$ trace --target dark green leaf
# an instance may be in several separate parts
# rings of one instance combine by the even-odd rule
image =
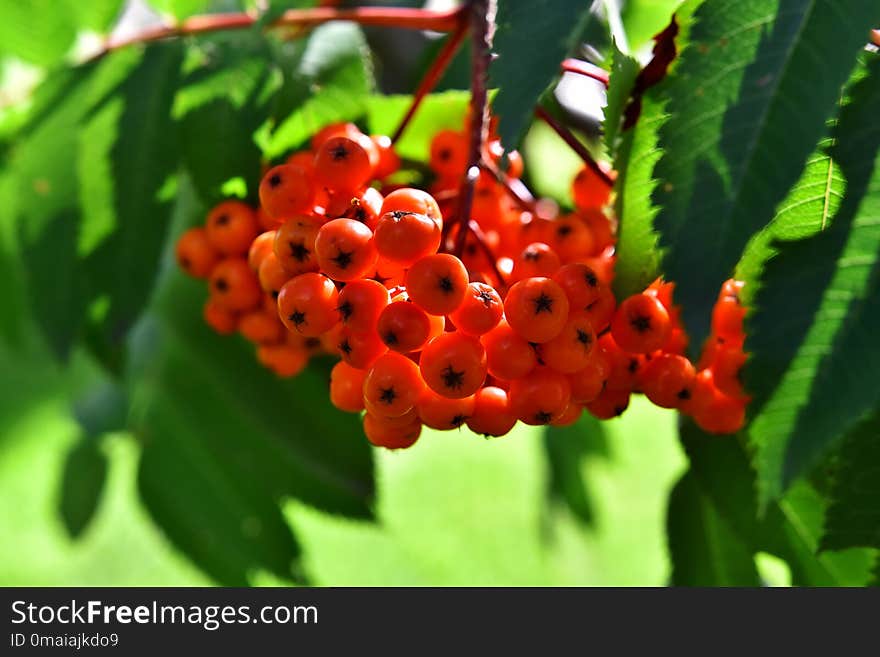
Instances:
[[[640,69],[638,61],[631,57],[624,54],[614,44],[612,52],[612,65],[607,92],[607,104],[604,110],[604,117],[603,127],[605,148],[610,158],[617,163],[615,158],[619,145],[620,129],[622,125],[623,114],[635,81]]]
[[[337,22],[324,25],[314,30],[306,41],[300,40],[282,45],[277,59],[282,71],[283,81],[273,113],[273,119],[269,129],[261,133],[259,141],[266,157],[275,158],[303,143],[320,128],[331,123],[358,119],[365,112],[367,99],[374,86],[369,51],[360,28],[350,23]]]
[[[116,382],[110,379],[104,379],[87,388],[73,403],[73,414],[86,436],[94,438],[106,433],[124,430],[127,424],[128,406],[128,401],[124,391]]]
[[[594,418],[586,413],[574,425],[567,427],[558,427],[548,426],[544,432],[544,447],[549,468],[548,487],[548,495],[551,501],[562,502],[579,520],[591,526],[595,521],[593,505],[591,501],[588,484],[584,477],[584,465],[592,457],[609,457],[609,445],[603,426]]]
[[[878,253],[880,249],[880,165],[880,126],[874,118],[880,110],[880,59],[875,57],[870,67],[871,75],[853,89],[850,102],[842,109],[831,154],[846,182],[846,192],[829,230],[806,240],[775,245],[779,253],[765,265],[762,283],[754,301],[755,310],[749,322],[747,350],[754,354],[747,371],[749,388],[756,397],[749,433],[756,450],[756,463],[762,503],[779,495],[796,477],[807,472],[840,436],[856,424],[880,399],[872,371],[880,365],[870,329],[880,321]]]
[[[657,182],[653,199],[660,207],[655,223],[661,235],[665,273],[677,284],[676,297],[683,306],[683,318],[693,344],[697,349],[708,333],[711,308],[723,280],[729,277],[749,238],[773,219],[775,208],[801,174],[806,160],[825,131],[825,124],[865,42],[865,31],[880,19],[880,6],[873,0],[852,0],[843,11],[837,0],[754,0],[732,3],[722,0],[706,0],[696,12],[689,43],[665,90],[670,100],[667,109],[671,118],[660,131],[660,145],[664,152],[655,170]]]
[[[726,521],[718,512],[710,498],[703,493],[694,475],[689,473],[683,476],[671,493],[667,521],[668,538],[672,564],[672,584],[678,586],[757,586],[760,582],[752,553],[748,547],[733,531]]]
[[[109,299],[109,308],[103,324],[105,333],[111,342],[120,341],[140,314],[151,295],[173,205],[170,199],[160,197],[160,192],[177,169],[178,145],[170,112],[180,73],[182,49],[178,42],[149,47],[145,52],[143,60],[120,88],[124,104],[117,127],[118,135],[109,154],[109,164],[113,172],[113,207],[104,211],[115,216],[115,229],[89,256],[87,265],[95,290]]]
[[[91,437],[78,441],[66,455],[61,480],[59,504],[59,512],[65,528],[72,538],[78,538],[86,528],[97,510],[107,475],[107,459],[95,438]]]
[[[822,549],[835,550],[858,546],[880,547],[880,414],[876,414],[850,432],[843,440],[836,458],[831,495],[832,502],[828,510],[825,522],[825,532],[821,542]]]
[[[535,0],[531,2],[500,2],[497,20],[497,31],[494,42],[494,50],[498,56],[490,67],[490,84],[500,90],[492,103],[493,113],[499,117],[499,134],[506,147],[512,149],[518,146],[532,118],[534,109],[541,95],[559,75],[561,62],[565,56],[578,42],[592,18],[589,3],[578,0]]]
[[[76,35],[76,24],[67,3],[54,0],[0,0],[0,52],[5,52],[40,66],[52,66],[68,53],[74,43]]]

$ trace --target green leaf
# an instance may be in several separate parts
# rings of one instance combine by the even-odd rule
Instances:
[[[676,485],[670,496],[667,526],[669,545],[673,568],[672,573],[672,584],[678,586],[758,586],[760,582],[752,553],[718,512],[710,498],[704,495],[693,473],[686,473]]]
[[[619,145],[619,139],[624,110],[628,102],[637,76],[640,70],[639,62],[631,57],[622,53],[616,46],[612,45],[612,64],[607,92],[607,104],[604,110],[604,117],[603,127],[605,148],[610,158],[614,161]]]
[[[128,408],[128,402],[125,392],[118,383],[112,380],[105,378],[86,389],[73,403],[73,414],[86,436],[92,439],[96,438],[106,433],[124,430],[127,424]]]
[[[121,12],[123,5],[123,0],[89,0],[85,3],[81,0],[65,0],[70,12],[78,26],[90,29],[103,34],[110,31]]]
[[[216,203],[224,196],[223,185],[232,178],[242,177],[251,196],[255,198],[261,171],[261,152],[254,139],[255,132],[269,118],[271,94],[265,93],[271,78],[269,63],[271,53],[261,33],[229,35],[198,46],[204,53],[197,65],[190,69],[174,101],[173,114],[178,121],[182,154],[190,176],[203,200],[210,204]]]
[[[595,523],[595,514],[587,483],[584,477],[584,465],[592,457],[608,457],[610,448],[603,426],[592,416],[585,414],[575,424],[568,427],[560,427],[548,426],[543,433],[544,447],[549,469],[548,486],[548,496],[551,501],[563,503],[580,520],[589,526]]]
[[[117,127],[118,135],[109,154],[109,164],[113,172],[114,189],[112,210],[116,218],[116,228],[89,257],[86,265],[97,294],[103,294],[110,300],[103,330],[111,342],[119,341],[142,312],[152,292],[173,205],[169,199],[160,198],[160,192],[178,168],[178,144],[170,111],[178,83],[182,58],[182,47],[178,42],[148,47],[140,64],[125,81],[120,90],[124,105]]]
[[[469,101],[469,93],[464,91],[447,91],[426,96],[415,115],[400,139],[395,145],[395,151],[402,157],[422,162],[429,161],[431,139],[438,131],[444,129],[461,130]],[[367,122],[370,133],[389,135],[393,133],[412,102],[412,97],[408,95],[375,95],[368,98],[367,113]]]
[[[54,0],[0,0],[0,52],[6,52],[36,65],[46,67],[54,65],[66,55],[73,45],[76,34],[76,26],[67,3]]]
[[[70,537],[78,538],[88,526],[98,507],[107,476],[107,459],[95,438],[85,438],[74,444],[65,458],[61,480],[59,503],[59,514]]]
[[[624,5],[622,15],[625,29],[630,42],[631,49],[635,52],[649,45],[653,36],[664,28],[669,22],[670,18],[683,0],[627,0]]]
[[[168,14],[179,20],[183,19],[196,14],[205,12],[211,4],[211,0],[149,0],[149,4],[162,13]]]
[[[831,501],[825,521],[825,532],[821,541],[822,550],[835,550],[858,546],[880,547],[880,439],[880,414],[875,414],[850,432],[843,440],[835,460]]]
[[[874,117],[880,109],[880,58],[873,57],[870,76],[855,87],[837,125],[832,155],[846,181],[846,192],[829,229],[809,239],[775,245],[779,253],[767,263],[748,326],[747,350],[754,355],[747,370],[747,382],[756,397],[749,434],[755,450],[762,504],[780,494],[794,479],[808,471],[826,451],[880,401],[880,394],[873,382],[873,369],[880,366],[880,359],[873,344],[870,327],[880,321],[878,254],[880,247],[880,128]]]
[[[367,99],[374,86],[374,82],[368,47],[359,27],[351,23],[333,22],[315,29],[306,41],[282,44],[276,60],[281,68],[283,81],[273,113],[272,122],[260,137],[259,142],[266,157],[275,158],[295,147],[299,146],[322,127],[331,123],[358,119],[365,112]]]
[[[500,90],[492,102],[493,114],[499,117],[499,136],[507,148],[512,149],[518,146],[532,118],[534,109],[541,95],[559,75],[561,62],[579,41],[591,20],[590,4],[576,0],[534,0],[528,3],[514,2],[500,2],[497,20],[497,29],[493,50],[498,56],[490,65],[490,84]]]
[[[655,223],[661,235],[665,274],[677,283],[676,294],[694,349],[699,348],[709,331],[710,311],[723,280],[730,276],[749,238],[772,220],[775,208],[801,174],[807,158],[824,133],[825,124],[865,42],[865,30],[880,19],[880,6],[873,0],[852,0],[843,12],[837,0],[755,0],[733,3],[722,0],[706,0],[697,11],[688,46],[666,86],[670,119],[659,132],[663,154],[654,172],[657,182],[653,199],[660,207]]]

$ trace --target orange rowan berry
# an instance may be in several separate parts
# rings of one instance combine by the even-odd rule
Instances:
[[[370,408],[377,409],[381,416],[391,418],[401,416],[413,409],[425,385],[416,364],[405,356],[394,352],[386,352],[373,363],[365,379],[363,391],[365,404]]]
[[[333,123],[322,128],[315,133],[312,138],[310,144],[311,150],[316,151],[328,140],[334,137],[342,136],[354,139],[363,134],[355,124],[351,123]]]
[[[610,367],[607,359],[603,353],[595,352],[585,367],[569,375],[568,379],[571,387],[571,398],[573,403],[584,404],[591,402],[596,399],[605,387],[610,371]]]
[[[598,397],[591,402],[587,403],[585,407],[590,413],[599,419],[604,420],[610,419],[622,415],[628,407],[631,396],[629,390],[614,390],[607,388],[600,393]]]
[[[416,409],[420,420],[427,427],[439,430],[448,430],[458,428],[465,424],[468,419],[473,414],[475,405],[475,397],[471,395],[466,397],[453,399],[438,394],[429,388],[425,388],[422,393],[416,405]]]
[[[432,219],[442,226],[442,215],[437,201],[427,192],[413,188],[401,188],[393,191],[385,196],[382,205],[380,215],[384,215],[390,212],[409,212],[426,216]]]
[[[725,395],[736,398],[744,398],[745,394],[740,377],[740,373],[747,360],[747,356],[740,348],[724,345],[717,349],[711,366],[715,385]]]
[[[308,364],[308,355],[304,350],[284,344],[273,344],[271,345],[260,345],[257,350],[257,357],[259,362],[271,370],[278,376],[284,378],[288,378],[298,375]]]
[[[317,183],[331,190],[338,191],[357,191],[370,180],[373,170],[369,151],[360,139],[343,136],[335,136],[328,139],[318,147],[315,155],[314,178]],[[367,143],[372,144],[370,140],[366,138]]]
[[[468,428],[475,433],[487,436],[497,437],[505,435],[511,431],[516,424],[517,418],[511,411],[507,392],[502,388],[494,386],[487,386],[478,390],[474,396],[475,401],[473,413],[466,421]]]
[[[205,228],[208,240],[220,254],[228,256],[238,256],[246,254],[251,244],[259,232],[260,227],[253,209],[240,201],[229,200],[220,203],[211,210],[207,218]]]
[[[281,265],[274,252],[270,252],[263,258],[257,273],[261,289],[273,299],[277,299],[280,290],[289,279],[293,278]]]
[[[285,333],[284,327],[278,317],[277,310],[270,314],[261,308],[241,316],[238,322],[238,329],[242,336],[253,343],[262,344],[271,344],[280,342],[283,338]]]
[[[226,308],[213,299],[209,299],[205,304],[203,308],[203,316],[206,323],[217,333],[223,335],[228,335],[234,333],[237,327],[237,319],[236,314]]]
[[[562,287],[573,311],[587,311],[600,298],[602,285],[595,271],[590,267],[581,263],[572,263],[561,267],[550,277]]]
[[[434,172],[443,177],[452,178],[463,175],[468,162],[468,144],[465,134],[451,130],[445,129],[436,132],[431,141],[429,165]]]
[[[338,293],[332,281],[325,276],[315,273],[304,273],[290,280],[281,288],[278,297],[278,309],[281,320],[289,330],[307,337],[317,337],[332,328],[338,321]]]
[[[330,221],[322,226],[318,232],[315,244],[315,250],[318,263],[322,271],[336,281],[351,281],[364,276],[376,265],[377,255],[373,240],[373,234],[367,226],[353,219],[341,218]]]
[[[561,262],[560,258],[550,246],[542,242],[533,242],[525,247],[519,255],[515,258],[512,273],[512,280],[520,280],[533,277],[550,277],[560,268]]]
[[[554,426],[564,427],[574,425],[580,418],[583,411],[583,407],[577,403],[571,402],[561,416],[557,419],[552,421],[550,424]]]
[[[422,349],[429,340],[441,334],[444,328],[444,321],[442,316],[431,316],[420,307],[405,297],[398,297],[384,308],[381,312],[376,323],[376,328],[379,336],[386,346],[395,351],[406,353]]]
[[[380,256],[405,268],[410,266],[422,257],[436,253],[439,247],[441,238],[441,230],[437,222],[424,215],[403,211],[395,211],[383,214],[376,225],[375,236],[375,247]]]
[[[355,413],[364,410],[363,397],[363,385],[367,375],[366,371],[352,367],[343,361],[339,361],[332,369],[330,377],[330,401],[339,410]]]
[[[670,320],[668,312],[660,301],[655,296],[640,293],[631,296],[624,300],[617,309],[611,323],[611,332],[616,343],[625,351],[632,353],[648,353],[660,349],[667,339],[670,331]]]
[[[514,380],[525,376],[537,366],[538,361],[535,349],[503,319],[498,326],[483,336],[481,340],[486,350],[488,371],[493,377],[504,380]]]
[[[550,278],[532,277],[515,283],[510,289],[505,299],[505,315],[510,326],[520,335],[530,342],[543,343],[553,339],[562,331],[569,313],[569,302],[562,288]]]
[[[577,313],[569,316],[560,334],[540,346],[539,353],[545,364],[557,371],[566,374],[571,374],[587,367],[591,359],[596,341],[596,336],[593,330],[590,318],[584,313]]]
[[[310,211],[315,201],[314,187],[307,171],[297,165],[283,164],[272,168],[263,176],[259,188],[259,196],[262,207],[269,215],[277,220],[282,220],[295,215]]]
[[[548,368],[539,367],[526,377],[512,381],[508,393],[511,409],[514,415],[526,424],[535,425],[549,424],[562,416],[570,403],[571,393],[570,385],[567,377]]]
[[[461,305],[448,316],[459,331],[472,336],[479,336],[489,332],[499,324],[503,315],[503,303],[497,291],[490,285],[478,282],[469,283],[465,298]]]
[[[712,332],[732,344],[742,344],[744,336],[743,329],[743,321],[747,310],[742,306],[738,296],[724,295],[718,299],[712,310]]]
[[[665,408],[680,408],[691,396],[697,371],[688,359],[680,355],[664,353],[653,357],[640,374],[640,386],[645,395],[656,405]]]
[[[589,229],[593,240],[593,254],[598,254],[615,243],[614,231],[610,220],[601,210],[595,209],[580,209],[578,214]]]
[[[712,371],[707,369],[699,371],[696,377],[691,398],[682,405],[682,410],[691,415],[698,426],[705,431],[719,434],[734,433],[741,429],[745,422],[745,403],[741,400],[723,394],[715,385]]]
[[[364,332],[357,332],[343,326],[336,337],[335,351],[341,359],[353,367],[360,369],[367,369],[381,356],[389,350],[381,340],[375,330]]]
[[[405,275],[405,284],[410,298],[427,312],[434,315],[446,315],[455,311],[463,302],[467,293],[468,273],[462,262],[451,254],[432,254],[424,257],[415,262]]]
[[[377,150],[378,156],[378,162],[375,168],[374,177],[378,179],[383,179],[398,171],[400,167],[400,159],[396,152],[389,136],[381,135],[372,135],[371,138]]]
[[[576,175],[572,184],[572,195],[576,206],[580,209],[598,209],[607,204],[611,193],[611,187],[589,166],[585,165]]]
[[[424,382],[435,392],[449,398],[458,399],[473,395],[484,383],[487,372],[487,362],[485,350],[478,339],[458,332],[443,334],[431,340],[422,350],[419,366]]]
[[[178,264],[189,275],[198,278],[207,278],[218,260],[218,253],[208,239],[206,229],[199,227],[194,227],[182,234],[177,243],[175,251]]]
[[[556,219],[551,225],[552,229],[552,235],[550,244],[563,262],[571,262],[590,255],[595,251],[595,244],[591,230],[578,215],[567,215]]]
[[[366,413],[363,418],[363,425],[364,433],[370,443],[378,447],[383,447],[389,449],[404,449],[413,445],[419,438],[422,426],[417,417],[401,427],[391,424],[382,418]]]
[[[375,331],[379,316],[390,301],[389,291],[381,284],[371,279],[359,279],[347,283],[339,293],[339,304],[338,308],[341,322],[350,330],[360,332]]]
[[[248,252],[248,264],[252,270],[257,271],[264,257],[273,251],[273,247],[275,235],[275,231],[271,230],[261,233],[252,243]]]
[[[605,385],[606,390],[632,392],[637,386],[638,379],[643,365],[643,355],[624,352],[615,342],[611,333],[606,333],[600,337],[598,342],[600,350],[608,365],[608,374]]]
[[[273,249],[280,265],[291,277],[302,273],[318,271],[319,267],[316,254],[315,244],[321,223],[318,218],[310,215],[298,214],[285,221],[276,230],[273,245]]]
[[[261,230],[266,231],[270,231],[276,229],[282,221],[271,216],[266,211],[261,205],[256,211],[256,216]]]
[[[210,278],[211,296],[222,306],[233,312],[244,312],[257,306],[261,300],[261,289],[256,275],[249,267],[244,258],[228,258],[221,261],[213,268]]]

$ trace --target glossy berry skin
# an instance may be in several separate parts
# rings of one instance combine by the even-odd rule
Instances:
[[[740,373],[747,360],[746,354],[739,347],[731,347],[726,344],[717,350],[711,366],[713,373],[713,379],[716,386],[723,394],[736,398],[744,399],[745,395],[740,377]]]
[[[378,221],[375,232],[375,247],[381,257],[404,268],[409,267],[422,257],[436,253],[439,247],[441,238],[441,230],[439,224],[425,215],[404,211],[386,212]]]
[[[449,316],[456,328],[463,333],[474,336],[480,336],[490,331],[498,325],[503,315],[503,303],[500,296],[492,286],[478,282],[469,283],[465,297],[461,305],[454,311]]]
[[[261,289],[256,275],[249,267],[244,258],[228,258],[218,263],[212,270],[210,280],[211,297],[220,305],[233,312],[243,312],[256,307],[261,302]]]
[[[682,406],[682,410],[692,416],[696,424],[702,429],[710,433],[721,434],[734,433],[741,429],[745,422],[745,402],[725,395],[715,386],[712,370],[706,369],[698,372],[694,385],[691,398]]]
[[[551,224],[552,230],[550,244],[563,262],[570,262],[594,253],[595,247],[592,232],[585,222],[578,215],[568,215],[559,218]]]
[[[447,315],[455,311],[464,301],[468,288],[468,273],[462,262],[451,254],[436,254],[422,257],[406,272],[405,285],[410,298],[431,315]]]
[[[413,409],[425,385],[416,364],[405,356],[392,352],[387,352],[374,362],[364,382],[363,394],[368,410],[375,409],[381,417],[395,418],[401,416]]]
[[[437,201],[427,192],[413,188],[402,188],[393,191],[385,196],[381,210],[381,215],[391,212],[409,212],[426,216],[432,219],[442,226],[442,215]]]
[[[577,174],[572,185],[572,195],[577,209],[599,209],[607,204],[610,196],[611,189],[605,181],[589,166],[584,166]]]
[[[571,426],[576,423],[581,416],[583,411],[583,407],[576,403],[570,402],[564,413],[557,419],[551,422],[551,425],[559,427],[564,427]]]
[[[608,328],[615,314],[617,306],[616,298],[610,288],[604,284],[600,286],[596,300],[587,306],[584,311],[590,318],[594,328],[597,334]]]
[[[508,393],[512,412],[520,420],[527,424],[534,425],[541,425],[548,424],[560,418],[566,410],[570,402],[571,392],[569,381],[565,376],[550,369],[541,367],[532,372],[529,376],[512,381]]]
[[[370,279],[360,279],[348,282],[339,293],[339,304],[338,308],[341,323],[351,331],[360,332],[375,331],[380,314],[390,302],[390,296],[388,291],[382,284]]]
[[[275,233],[274,229],[262,233],[253,241],[248,251],[248,264],[253,271],[258,271],[262,261],[268,254],[273,252]]]
[[[442,317],[430,315],[416,304],[403,298],[399,298],[386,306],[380,314],[376,323],[376,329],[380,338],[388,348],[401,353],[407,353],[420,350],[431,339],[438,336],[443,332],[444,322]]]
[[[256,344],[274,344],[282,341],[285,333],[284,327],[276,313],[269,314],[261,308],[245,314],[240,317],[238,323],[238,330],[244,338]]]
[[[373,234],[368,227],[353,219],[341,218],[330,221],[323,225],[318,232],[315,244],[316,257],[322,272],[337,281],[352,281],[365,276],[375,267],[377,255],[373,242]]]
[[[354,140],[363,134],[360,130],[354,123],[346,122],[342,123],[334,123],[323,127],[314,134],[310,142],[311,150],[316,151],[330,138],[342,136],[347,137]]]
[[[544,363],[558,372],[566,374],[572,374],[587,367],[592,357],[597,338],[593,330],[590,318],[584,313],[577,313],[569,316],[560,334],[551,340],[541,345],[539,352]]]
[[[284,269],[280,264],[274,253],[270,252],[263,258],[258,270],[258,279],[261,287],[264,292],[270,295],[273,299],[277,299],[280,290],[288,280],[292,278]]]
[[[218,253],[227,256],[242,256],[247,254],[249,247],[260,231],[260,227],[254,211],[247,205],[239,201],[229,200],[219,204],[212,209],[207,218],[205,228],[208,240]]]
[[[347,412],[355,413],[364,410],[363,397],[363,385],[367,374],[365,370],[357,369],[340,360],[331,370],[330,381],[330,401],[337,409]]]
[[[208,239],[206,230],[200,227],[196,227],[188,230],[180,237],[176,245],[175,251],[177,262],[184,271],[191,276],[198,278],[207,278],[218,260],[218,254],[216,250]]]
[[[650,353],[661,348],[668,337],[670,330],[670,320],[668,312],[660,301],[654,296],[642,293],[630,296],[619,305],[611,323],[611,332],[616,343],[625,351],[632,353]]]
[[[325,276],[315,273],[306,273],[291,279],[281,289],[278,296],[278,309],[280,318],[290,332],[294,332],[306,337],[317,337],[329,330],[338,322],[338,293],[332,281]]]
[[[308,173],[301,167],[289,164],[284,164],[272,168],[263,176],[259,188],[260,203],[268,215],[277,220],[284,220],[295,215],[307,212],[311,210],[315,200],[314,186]]]
[[[743,321],[747,310],[742,306],[738,296],[725,295],[720,297],[713,308],[712,317],[712,331],[717,336],[732,344],[742,344],[744,338],[743,327]]]
[[[380,339],[375,330],[364,332],[356,332],[343,326],[335,340],[335,350],[342,360],[353,367],[361,369],[367,369],[381,356],[389,350]]]
[[[230,335],[236,331],[238,323],[235,313],[222,306],[215,299],[209,299],[205,304],[203,308],[203,317],[206,323],[216,332],[221,335]]]
[[[308,272],[317,272],[319,268],[315,247],[316,240],[321,223],[317,218],[309,215],[295,215],[276,228],[273,246],[273,250],[281,266],[292,276]]]
[[[505,316],[512,329],[529,342],[543,343],[553,339],[562,331],[569,313],[569,302],[562,288],[550,278],[536,277],[522,280],[514,284],[510,289],[505,299]]]
[[[429,342],[422,351],[419,363],[420,371],[426,385],[436,393],[452,399],[461,399],[474,394],[484,383],[487,372],[486,352],[478,339],[460,333],[443,333]]]
[[[505,435],[511,431],[517,422],[517,418],[511,411],[507,392],[501,388],[493,386],[486,386],[478,390],[474,396],[474,411],[467,421],[468,428],[475,433],[490,437],[496,437]]]
[[[439,130],[431,140],[429,165],[433,171],[442,177],[451,178],[460,177],[464,172],[467,165],[468,151],[467,140],[463,133],[450,130]]]
[[[475,406],[475,399],[473,395],[457,399],[452,399],[438,394],[429,388],[425,388],[422,393],[416,405],[417,414],[422,423],[427,427],[439,430],[447,430],[459,428],[473,415]]]
[[[489,374],[498,379],[510,381],[525,376],[537,366],[538,362],[537,356],[534,348],[527,340],[514,331],[506,321],[502,320],[496,328],[484,335],[481,339],[487,354],[487,366]]]
[[[403,425],[390,424],[382,418],[366,413],[363,419],[363,427],[365,435],[371,444],[388,449],[404,449],[412,446],[418,439],[423,428],[417,417]]]
[[[607,420],[622,415],[628,407],[631,395],[628,390],[614,390],[606,388],[602,391],[598,397],[591,402],[587,403],[585,407],[592,415],[601,420]]]
[[[313,177],[318,184],[334,191],[357,191],[370,180],[373,170],[373,166],[370,160],[370,154],[358,138],[353,139],[345,136],[336,136],[326,140],[316,151]]]
[[[610,369],[608,362],[602,353],[594,352],[593,356],[584,368],[569,375],[568,377],[571,388],[571,399],[573,403],[584,404],[594,401],[605,388]]]
[[[378,155],[378,160],[373,173],[374,177],[381,180],[398,171],[401,163],[399,158],[389,137],[384,135],[371,135],[371,139],[375,145]]]
[[[512,275],[512,280],[521,280],[532,277],[550,277],[561,267],[561,259],[550,246],[542,242],[535,242],[528,245],[514,260]]]
[[[283,344],[259,345],[257,352],[257,358],[260,363],[271,370],[278,376],[282,378],[294,377],[305,369],[309,358],[307,353],[303,350]]]
[[[602,285],[595,271],[587,265],[579,263],[573,263],[562,266],[550,277],[562,287],[569,301],[572,311],[586,311],[600,298]]]
[[[640,374],[640,386],[645,395],[656,405],[665,408],[680,408],[691,396],[696,376],[696,370],[688,359],[679,355],[664,353],[651,359]]]

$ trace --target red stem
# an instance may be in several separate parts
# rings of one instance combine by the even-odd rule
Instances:
[[[591,78],[600,82],[607,87],[609,83],[609,76],[608,72],[601,68],[587,62],[580,60],[570,58],[564,60],[561,65],[562,70],[566,72],[571,72]]]
[[[506,286],[505,278],[498,268],[496,258],[491,248],[487,243],[486,238],[479,225],[475,220],[469,220],[468,227],[477,245],[483,252],[487,259],[498,282],[499,286],[503,287]]]
[[[396,143],[400,138],[426,95],[430,93],[437,84],[453,58],[463,40],[466,33],[467,23],[462,20],[459,25],[447,40],[427,71],[424,75],[417,89],[413,95],[413,99],[406,114],[401,121],[391,138],[392,143]]]
[[[364,25],[444,32],[450,32],[459,28],[463,19],[463,10],[438,11],[393,7],[368,7],[345,9],[330,7],[318,7],[313,9],[287,10],[268,27],[295,26],[307,27],[337,20],[350,21]],[[104,47],[93,59],[100,57],[114,50],[135,44],[155,41],[168,38],[218,31],[249,28],[257,22],[258,18],[245,13],[220,13],[191,17],[174,26],[153,27],[127,38],[108,41]]]
[[[480,167],[489,172],[502,186],[507,193],[522,209],[535,214],[536,210],[534,197],[528,189],[520,180],[509,177],[490,161],[483,159],[480,164]]]
[[[543,108],[539,106],[535,110],[535,115],[553,129],[560,138],[582,159],[585,164],[591,168],[598,177],[610,186],[613,186],[614,180],[595,160],[583,144],[576,138],[572,132],[553,117]]]
[[[465,6],[469,12],[472,42],[471,84],[469,139],[468,161],[460,195],[457,220],[459,226],[453,253],[460,256],[463,252],[468,232],[475,185],[479,174],[479,166],[482,159],[483,148],[488,138],[488,72],[492,55],[491,51],[494,35],[497,0],[472,0]]]

